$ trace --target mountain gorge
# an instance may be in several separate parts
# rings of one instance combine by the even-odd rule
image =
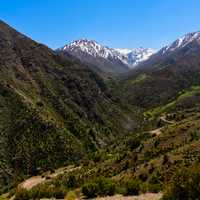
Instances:
[[[189,173],[193,168],[193,176],[197,177],[197,167],[200,157],[200,58],[200,32],[190,33],[178,39],[169,45],[156,52],[151,49],[116,49],[103,46],[94,41],[86,40],[79,40],[54,51],[44,45],[38,43],[18,32],[0,20],[0,159],[0,194],[4,194],[3,198],[13,198],[17,200],[51,198],[62,199],[68,194],[73,193],[74,198],[80,199],[84,198],[89,199],[99,196],[108,196],[116,194],[129,195],[137,195],[141,193],[151,192],[158,193],[159,197],[174,191],[171,184],[178,181],[177,191],[182,184],[183,179],[173,179],[180,169]],[[40,180],[37,184],[28,185],[33,179]],[[183,188],[179,191],[189,192]],[[182,199],[178,197],[170,199]]]

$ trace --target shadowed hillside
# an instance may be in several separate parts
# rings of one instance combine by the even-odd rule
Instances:
[[[9,184],[11,179],[17,182],[25,175],[31,175],[66,164],[79,162],[89,154],[94,152],[100,148],[106,146],[114,140],[116,135],[123,135],[127,126],[132,129],[131,119],[126,112],[122,113],[120,106],[122,105],[119,99],[113,96],[102,79],[86,66],[76,62],[72,59],[63,59],[57,55],[50,49],[43,45],[37,43],[16,31],[1,21],[0,26],[0,78],[1,82],[0,87],[0,128],[1,132],[0,143],[1,143],[0,150],[1,157],[0,164],[0,180],[3,185]]]

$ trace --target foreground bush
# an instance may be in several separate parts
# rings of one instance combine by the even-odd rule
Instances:
[[[91,183],[93,182],[84,184],[83,188],[82,186],[82,191],[83,195],[87,198],[93,198],[98,196],[99,191],[98,184],[96,183]]]
[[[24,189],[18,189],[15,194],[15,200],[29,200],[30,198],[30,194],[28,190]]]
[[[126,182],[125,187],[126,185],[126,190],[124,195],[138,195],[140,191],[141,182],[140,181],[135,179],[136,180],[131,180]]]
[[[63,200],[73,200],[77,199],[76,193],[73,191],[69,191],[65,197],[65,199]]]
[[[55,187],[54,185],[42,184],[39,185],[30,190],[22,189],[21,188],[16,191],[15,196],[15,200],[24,200],[35,199],[48,198],[52,198],[63,199],[64,198],[66,194],[66,190],[63,189],[59,187]]]
[[[115,191],[116,191],[116,187],[115,182],[114,184],[112,180],[103,177],[99,178],[83,185],[82,190],[83,195],[87,198],[93,198],[99,196],[109,196],[114,195]]]
[[[199,164],[187,168],[185,167],[184,167],[176,172],[171,181],[168,185],[165,191],[163,198],[163,200],[187,200],[192,199],[190,200],[197,199],[196,200],[200,199],[200,166]]]

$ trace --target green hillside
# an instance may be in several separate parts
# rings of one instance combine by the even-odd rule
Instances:
[[[0,21],[0,78],[1,82],[0,89],[0,124],[1,136],[0,140],[1,144],[0,149],[1,158],[0,165],[0,183],[3,190],[8,187],[15,185],[22,179],[28,176],[37,174],[54,168],[72,163],[79,163],[84,159],[88,159],[89,155],[113,142],[116,136],[120,137],[136,127],[131,124],[133,120],[128,109],[122,112],[123,103],[119,99],[112,95],[109,89],[102,79],[86,66],[60,57],[50,49],[43,45],[36,43],[25,36],[19,33],[4,23]]]
[[[108,196],[116,194],[135,195],[148,192],[164,192],[164,199],[181,199],[180,188],[184,182],[184,190],[190,199],[200,191],[196,187],[193,194],[193,184],[199,181],[200,139],[200,85],[199,44],[193,44],[173,54],[159,58],[160,53],[138,69],[134,70],[129,75],[112,79],[103,78],[90,69],[90,67],[71,57],[63,58],[51,49],[34,41],[19,33],[4,23],[0,22],[0,138],[0,193],[18,200],[49,198],[54,197],[58,199],[63,199],[66,195],[70,198],[93,198],[97,196]],[[186,178],[181,176],[186,169]],[[180,196],[174,198],[175,193]],[[188,182],[189,176],[193,178]],[[35,179],[37,184],[33,184]]]

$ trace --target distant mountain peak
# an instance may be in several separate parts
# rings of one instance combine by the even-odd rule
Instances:
[[[73,51],[81,51],[86,53],[92,56],[97,57],[97,56],[105,58],[111,57],[115,56],[112,51],[114,51],[113,50],[105,46],[101,45],[94,40],[83,39],[79,39],[79,40],[74,41],[71,43],[67,45],[60,49],[64,50]]]
[[[127,49],[115,49],[124,56],[122,57],[123,61],[127,63],[128,64],[130,68],[134,68],[136,66],[140,63],[146,60],[157,51],[153,50],[155,49],[148,48],[138,47],[140,48],[131,49],[133,50]]]
[[[90,45],[97,45],[98,43],[97,42],[93,40],[89,40],[85,38],[77,40],[76,40],[71,43],[68,45],[65,46],[80,46],[85,45],[83,46]]]
[[[110,48],[106,46],[100,44],[94,40],[90,40],[83,38],[85,39],[81,39],[74,41],[60,49],[58,50],[62,51],[66,51],[75,53],[79,53],[80,51],[88,54],[91,56],[95,57],[99,57],[110,60],[110,61],[114,60],[118,60],[118,61],[123,63],[123,64],[127,65],[128,68],[133,68],[141,62],[146,60],[147,59],[153,54],[155,53],[155,50],[148,48],[142,48],[142,47],[134,49],[118,48]]]
[[[200,42],[200,31],[196,31],[198,32],[189,33],[185,35],[184,36],[177,39],[177,40],[161,49],[162,54],[163,54],[175,51],[176,50],[182,48],[186,46],[192,42],[197,41],[195,42]]]

